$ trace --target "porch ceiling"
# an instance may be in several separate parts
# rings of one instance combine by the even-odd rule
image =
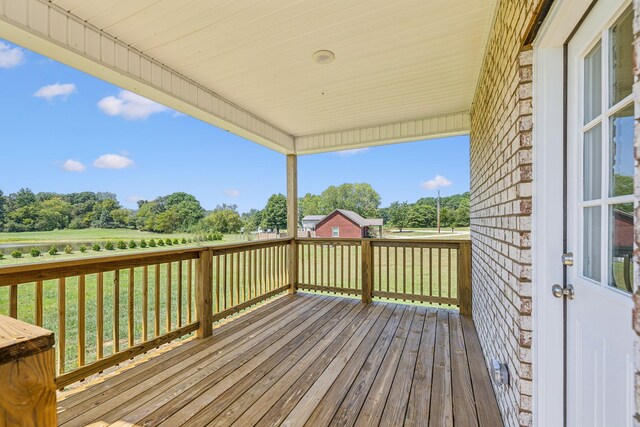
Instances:
[[[21,44],[175,108],[283,152],[303,154],[468,132],[468,114],[495,6],[495,0],[411,0],[390,2],[386,0],[284,1],[136,0],[0,0],[0,36]],[[337,59],[329,65],[320,65],[311,60],[313,52],[324,48],[333,51]],[[119,72],[115,76],[86,60]],[[97,39],[97,56],[89,51]],[[148,77],[143,71],[148,60]]]

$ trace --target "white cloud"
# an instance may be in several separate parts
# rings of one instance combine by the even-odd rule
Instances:
[[[240,191],[237,189],[226,189],[224,192],[224,194],[230,197],[235,198],[239,197],[240,195]]]
[[[369,148],[359,148],[357,149],[353,149],[340,151],[336,152],[336,154],[342,157],[346,157],[356,155],[365,152],[369,150]]]
[[[447,187],[452,185],[451,181],[445,177],[440,175],[436,175],[433,179],[421,183],[421,187],[427,190],[436,190],[443,187]]]
[[[55,83],[55,84],[44,86],[34,93],[34,97],[44,98],[50,101],[57,97],[62,97],[60,98],[65,99],[71,94],[76,93],[76,88],[75,84],[69,83],[65,84]]]
[[[141,200],[145,199],[144,198],[140,196],[134,195],[130,195],[125,198],[125,200],[127,203],[134,204]]]
[[[87,168],[84,164],[79,161],[74,160],[70,159],[67,159],[64,163],[62,167],[63,170],[71,172],[82,172]]]
[[[24,52],[21,48],[17,47],[13,47],[6,43],[0,41],[0,68],[4,68],[6,69],[16,67],[24,62]]]
[[[98,168],[107,169],[121,169],[129,167],[133,165],[134,161],[127,157],[116,154],[104,154],[99,157],[94,161],[93,165]]]
[[[143,97],[128,91],[122,90],[115,96],[109,96],[102,99],[98,102],[98,107],[106,114],[112,116],[119,116],[129,120],[144,120],[153,114],[162,112],[169,111],[169,108]]]

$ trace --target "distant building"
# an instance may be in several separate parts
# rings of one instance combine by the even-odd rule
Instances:
[[[317,223],[324,218],[325,218],[326,215],[308,215],[302,218],[302,230],[305,231],[314,231]]]
[[[333,237],[348,238],[357,238],[368,237],[370,228],[375,226],[379,228],[381,233],[383,222],[383,218],[364,218],[355,212],[347,210],[337,209],[331,213],[316,220],[316,216],[308,216],[303,219],[303,228],[307,217],[307,223],[316,222],[313,224],[316,237],[320,237],[329,238]]]

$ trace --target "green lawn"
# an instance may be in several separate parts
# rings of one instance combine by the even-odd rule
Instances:
[[[0,244],[5,243],[45,243],[68,242],[76,242],[83,243],[89,241],[124,240],[128,241],[133,239],[138,241],[142,239],[175,238],[190,238],[194,237],[192,234],[186,233],[163,234],[129,229],[91,229],[72,230],[68,229],[42,232],[0,232]]]
[[[413,238],[418,239],[425,239],[427,238],[432,239],[455,240],[468,240],[470,237],[470,227],[456,228],[452,233],[450,228],[444,228],[444,226],[439,234],[436,228],[406,228],[401,232],[395,229],[384,230],[382,235],[386,238],[409,239]]]

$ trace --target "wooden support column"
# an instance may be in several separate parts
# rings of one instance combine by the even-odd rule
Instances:
[[[458,251],[457,282],[458,280],[458,295],[460,314],[465,315],[472,315],[472,295],[471,272],[471,242],[461,242]]]
[[[289,294],[295,294],[297,290],[298,264],[298,250],[296,241],[298,228],[298,206],[297,155],[287,155],[287,233],[288,237],[293,239],[289,246]]]
[[[367,304],[372,302],[373,282],[373,252],[370,239],[362,239],[361,248],[361,259],[362,281],[362,302]]]
[[[57,426],[54,346],[54,335],[51,331],[5,316],[0,315],[0,425],[5,426],[20,425],[43,426]]]
[[[213,258],[211,250],[203,250],[200,254],[197,264],[196,291],[196,314],[199,324],[196,334],[197,338],[205,338],[212,335],[213,312],[213,297],[212,293],[213,285]]]

